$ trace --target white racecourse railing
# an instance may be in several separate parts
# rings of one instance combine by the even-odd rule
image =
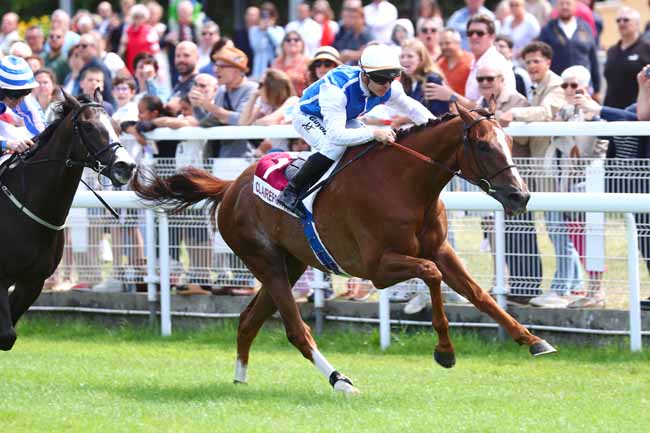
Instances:
[[[627,230],[628,274],[630,300],[629,307],[631,351],[641,351],[641,324],[638,244],[634,213],[650,213],[650,200],[642,194],[568,193],[533,193],[528,206],[529,211],[566,211],[624,213]],[[169,243],[169,227],[167,214],[157,211],[159,236],[159,279],[155,272],[155,262],[154,211],[147,208],[145,221],[147,237],[146,250],[148,265],[147,269],[148,299],[152,304],[156,299],[156,290],[155,283],[159,281],[161,290],[160,295],[161,331],[162,335],[170,335],[172,327],[171,321]],[[496,215],[495,222],[497,263],[504,263],[505,228],[503,212],[500,204],[490,197],[482,193],[470,192],[447,192],[442,194],[442,198],[448,210],[494,211]],[[123,191],[101,193],[107,202],[117,208],[146,209],[133,192]],[[380,327],[382,348],[388,346],[390,338],[390,319],[387,306],[389,301],[386,292],[380,293]],[[499,303],[504,307],[506,294],[504,266],[496,266],[496,286],[492,289]],[[79,192],[75,198],[73,206],[83,208],[97,208],[96,198],[89,192]],[[322,297],[317,289],[315,308],[323,308]]]
[[[650,212],[650,200],[643,194],[555,193],[534,193],[528,209],[541,211],[548,210],[624,213],[627,230],[628,272],[631,350],[641,350],[641,328],[640,324],[639,291],[640,286],[637,235],[633,213]],[[148,298],[152,307],[156,304],[156,281],[161,283],[161,331],[163,335],[171,334],[169,219],[165,214],[146,209],[143,223],[146,240],[147,275],[144,281],[148,283]],[[528,123],[514,122],[505,130],[512,136],[641,136],[650,134],[650,122],[564,122]],[[236,127],[225,126],[209,128],[183,128],[175,130],[160,128],[147,134],[148,138],[156,140],[217,139],[227,140],[233,139],[294,138],[299,137],[290,125],[278,126],[258,126]],[[504,218],[499,203],[481,193],[452,193],[444,193],[443,198],[449,210],[478,211],[495,211],[495,286],[493,291],[503,305],[506,288],[504,269]],[[143,209],[143,205],[129,192],[102,192],[103,196],[116,208]],[[380,293],[380,323],[382,348],[389,344],[390,323],[387,290]],[[97,208],[96,199],[87,192],[80,192],[75,199],[74,207]],[[156,273],[155,215],[158,216],[159,244],[159,277]],[[316,289],[315,303],[317,308],[322,308],[322,293]],[[313,284],[321,286],[322,277],[317,275]],[[405,320],[398,323],[408,324]],[[591,330],[575,330],[587,332]]]
[[[644,136],[649,135],[650,127],[650,122],[535,122],[531,123],[519,122],[513,122],[504,130],[512,136]],[[223,140],[280,138],[298,138],[299,136],[291,125],[278,125],[276,126],[222,126],[206,128],[189,127],[177,129],[159,128],[147,134],[147,138],[156,140],[218,139]]]

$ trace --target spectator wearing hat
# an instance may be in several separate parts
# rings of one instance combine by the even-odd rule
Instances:
[[[315,54],[309,63],[308,68],[309,80],[309,84],[314,82],[323,77],[326,73],[342,64],[338,51],[334,47],[326,46],[322,46]]]
[[[207,98],[196,102],[198,106],[209,113],[208,117],[200,124],[203,126],[228,125],[239,125],[240,116],[247,102],[258,87],[257,83],[247,80],[246,75],[249,70],[247,57],[243,51],[233,47],[225,46],[216,56],[215,66],[218,80],[220,84],[217,95],[213,101],[208,101]],[[234,158],[250,156],[253,154],[253,146],[246,140],[226,140],[222,141],[211,141],[212,157],[225,157]]]

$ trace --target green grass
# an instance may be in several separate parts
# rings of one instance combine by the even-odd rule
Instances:
[[[430,333],[400,334],[387,352],[379,351],[377,334],[330,333],[319,338],[320,348],[333,365],[352,378],[363,394],[351,400],[334,394],[324,378],[288,344],[280,329],[264,329],[253,346],[248,385],[232,385],[235,347],[234,323],[197,331],[178,331],[170,338],[160,338],[154,330],[127,327],[106,329],[80,321],[64,324],[36,318],[19,325],[19,339],[12,352],[0,353],[0,432],[303,432],[648,432],[650,423],[650,355],[629,353],[626,349],[612,346],[604,348],[561,347],[558,356],[535,359],[513,343],[491,343],[474,336],[452,335],[457,349],[458,365],[449,371],[435,365],[431,357],[435,338]]]

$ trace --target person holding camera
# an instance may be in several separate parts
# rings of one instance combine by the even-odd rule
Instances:
[[[251,78],[257,80],[262,76],[264,72],[271,64],[275,58],[277,49],[282,43],[285,33],[283,27],[277,25],[278,13],[274,4],[270,2],[264,2],[260,8],[260,19],[259,24],[250,28],[249,35],[251,47],[254,55],[254,62],[252,65]]]

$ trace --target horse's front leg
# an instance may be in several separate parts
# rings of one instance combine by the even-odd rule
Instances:
[[[16,282],[14,290],[9,297],[12,323],[15,326],[20,317],[23,315],[36,300],[42,291],[45,279],[41,278],[35,278],[28,280],[21,280]]]
[[[429,260],[393,253],[387,253],[382,256],[377,272],[372,280],[375,287],[384,288],[412,278],[421,278],[429,288],[432,300],[432,325],[438,336],[438,343],[435,348],[434,355],[435,360],[443,367],[448,368],[454,367],[455,361],[454,349],[449,336],[448,321],[444,309],[441,288],[442,275],[435,263]]]
[[[529,332],[526,328],[501,308],[488,293],[484,291],[470,275],[448,242],[445,242],[436,255],[435,261],[442,273],[444,281],[452,288],[465,297],[481,311],[487,314],[506,330],[517,343],[527,345],[534,356],[556,352],[550,344]]]
[[[17,338],[15,330],[13,326],[9,304],[9,299],[8,288],[11,284],[11,282],[4,281],[0,281],[0,350],[6,351],[11,350]]]

